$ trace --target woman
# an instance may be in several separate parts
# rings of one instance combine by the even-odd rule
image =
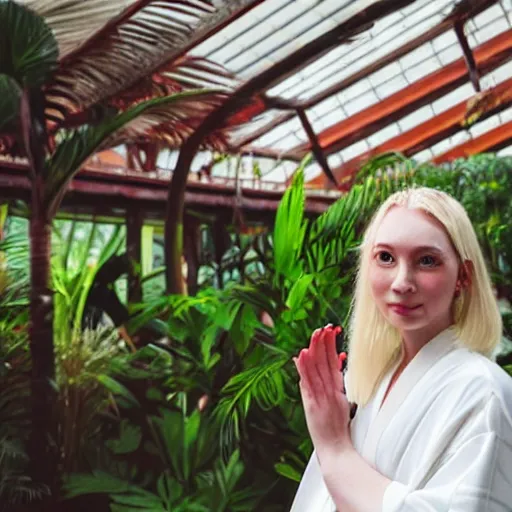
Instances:
[[[340,392],[344,385],[335,345],[336,329],[329,326],[313,333],[309,349],[303,350],[295,361],[300,377],[300,387],[308,427],[315,450],[303,477],[291,512],[411,511],[494,512],[512,510],[512,379],[488,358],[501,338],[501,319],[475,233],[466,212],[458,202],[443,192],[425,188],[397,192],[383,204],[374,217],[364,237],[351,320],[347,395]],[[354,420],[349,419],[349,401],[357,403],[358,409]]]

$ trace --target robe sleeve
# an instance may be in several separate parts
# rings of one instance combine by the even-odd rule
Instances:
[[[512,510],[512,445],[509,434],[505,435],[505,439],[493,429],[466,438],[454,451],[450,452],[436,469],[421,489],[410,489],[407,485],[394,481],[387,487],[383,499],[382,512],[506,512]]]

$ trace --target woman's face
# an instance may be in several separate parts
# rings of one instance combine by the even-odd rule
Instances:
[[[370,273],[371,290],[377,306],[388,322],[398,329],[404,336],[406,333],[440,331],[453,324],[452,307],[459,270],[459,263],[457,255],[446,232],[440,223],[421,210],[394,206],[385,216],[377,230],[375,244],[371,250]]]

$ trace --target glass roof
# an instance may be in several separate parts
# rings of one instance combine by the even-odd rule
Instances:
[[[453,0],[416,0],[406,7],[380,19],[370,28],[324,54],[266,91],[267,96],[306,104],[306,113],[314,131],[321,139],[323,131],[345,120],[349,124],[354,115],[361,115],[373,106],[428,77],[440,75],[446,67],[464,59],[464,54],[454,29],[444,21],[459,3]],[[279,62],[299,48],[325,33],[374,2],[370,1],[310,0],[267,0],[196,47],[193,52],[223,65],[245,81]],[[234,146],[254,138],[242,148],[248,153],[261,154],[268,151],[283,161],[274,162],[265,178],[282,180],[296,167],[296,163],[286,161],[289,157],[297,158],[298,147],[309,147],[309,139],[295,111],[269,109],[235,131]],[[378,128],[334,152],[326,147],[328,164],[334,168],[390,141],[475,95],[475,91],[467,74],[465,80],[433,95],[431,100],[401,114],[399,118],[381,122]],[[483,45],[493,45],[497,36],[507,37],[512,29],[512,0],[500,0],[465,22],[465,32],[468,43],[473,52]],[[421,160],[433,158],[510,120],[510,109],[505,109],[467,129],[463,129],[413,155]],[[483,91],[512,78],[512,64],[506,60],[498,66],[488,65],[479,78]],[[384,65],[378,65],[378,61],[429,32],[433,36],[424,38],[424,42]],[[319,164],[313,163],[306,173],[311,177],[321,172]],[[346,87],[335,87],[341,83],[349,83]],[[355,73],[360,73],[356,80],[351,80]],[[373,63],[374,68],[364,72]]]
[[[242,84],[269,70],[279,68],[278,77],[263,90],[255,91],[260,103],[248,105],[246,111],[249,121],[232,129],[230,151],[244,155],[226,159],[212,169],[212,176],[232,176],[236,168],[242,178],[253,179],[255,165],[263,187],[286,181],[302,159],[311,149],[312,143],[297,113],[297,108],[303,109],[331,169],[336,170],[379,152],[406,148],[406,153],[422,161],[442,157],[446,152],[483,136],[511,121],[512,96],[509,92],[468,130],[457,123],[441,134],[431,130],[440,117],[460,108],[476,95],[466,65],[466,56],[454,28],[455,18],[462,15],[467,42],[477,63],[480,84],[483,92],[497,86],[500,91],[512,91],[512,25],[512,0],[413,0],[401,2],[406,6],[391,13],[394,3],[380,0],[191,0],[187,3],[180,0],[137,2],[133,0],[85,0],[92,14],[91,23],[79,26],[77,3],[64,0],[20,0],[43,15],[57,35],[62,55],[81,47],[82,42],[120,15],[132,16],[138,31],[149,20],[157,26],[173,26],[173,16],[179,16],[177,22],[191,27],[193,37],[183,38],[184,52],[208,59],[232,72],[236,80],[229,84]],[[342,24],[358,18],[359,31],[342,33],[313,57],[291,69],[283,68],[283,61],[304,47],[319,41]],[[177,151],[163,151],[158,161],[159,173],[174,169]],[[203,150],[194,160],[191,170],[198,173],[212,162],[213,154]],[[429,126],[429,135],[416,144],[407,146],[408,136]],[[306,178],[313,178],[323,172],[314,159],[306,170]],[[493,146],[503,154],[510,154],[512,141],[506,138]],[[173,49],[161,57],[173,60],[180,51]],[[372,24],[362,24],[370,11],[376,19]],[[202,71],[190,71],[196,80]],[[202,9],[199,17],[194,6]]]

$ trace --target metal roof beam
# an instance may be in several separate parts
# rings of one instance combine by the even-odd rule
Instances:
[[[459,4],[456,13],[448,16],[439,24],[378,60],[364,67],[360,70],[307,100],[299,102],[299,106],[306,110],[313,107],[328,98],[340,92],[373,73],[378,71],[435,38],[453,28],[455,22],[460,19],[465,20],[473,17],[495,4],[497,0],[462,0]],[[283,113],[251,134],[233,142],[235,146],[242,148],[254,141],[278,126],[292,119],[296,113]],[[294,156],[292,160],[298,160]]]
[[[431,162],[438,164],[443,162],[452,161],[458,158],[464,158],[473,155],[485,152],[494,152],[499,150],[512,144],[512,120],[483,134],[476,138],[459,145],[444,153],[434,158]]]
[[[460,45],[463,52],[467,67],[470,80],[476,92],[480,92],[481,88],[479,78],[479,74],[472,50],[467,39],[464,29],[464,23],[459,22],[456,23],[454,28]]]
[[[184,188],[191,163],[203,140],[208,134],[229,122],[230,116],[235,117],[244,107],[250,103],[253,97],[304,67],[354,35],[369,27],[376,21],[411,3],[415,0],[381,0],[371,4],[348,19],[304,46],[300,48],[285,58],[249,80],[241,86],[219,107],[208,115],[201,124],[182,146],[170,186],[170,194],[174,188],[175,195]]]
[[[310,141],[312,147],[312,151],[318,163],[321,167],[325,175],[336,188],[338,185],[337,181],[330,167],[322,149],[319,144],[318,139],[308,118],[306,112],[302,109],[298,109],[297,113],[301,121],[303,127]]]
[[[467,69],[465,59],[462,58],[423,78],[370,107],[330,127],[318,135],[318,139],[321,146],[328,155],[339,151],[357,141],[369,136],[395,121],[444,95],[467,82]],[[486,74],[512,59],[512,30],[508,30],[476,48],[474,52],[476,62],[482,75]],[[294,156],[299,160],[312,149],[309,144],[302,144],[285,153],[285,156]]]
[[[408,156],[413,155],[460,131],[465,121],[468,117],[468,101],[463,101],[453,107],[421,124],[348,161],[334,169],[333,172],[343,189],[349,186],[354,176],[366,161],[380,154],[391,152],[398,152]],[[482,113],[477,121],[481,121],[504,110],[512,105],[512,77],[489,91],[492,96],[490,109]],[[321,173],[307,184],[325,188],[329,183]]]

